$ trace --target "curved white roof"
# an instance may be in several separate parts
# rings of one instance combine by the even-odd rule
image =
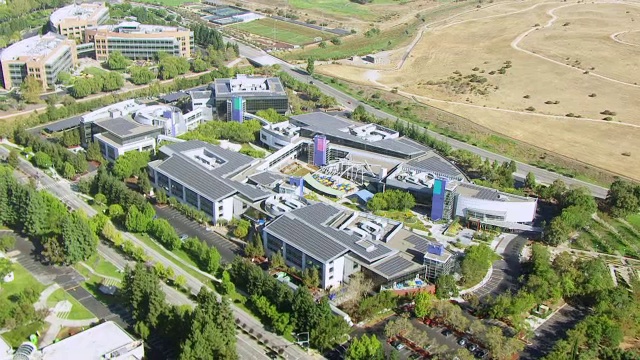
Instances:
[[[16,60],[21,57],[29,57],[34,59],[48,55],[53,52],[58,50],[60,45],[67,39],[66,37],[50,32],[41,36],[39,35],[22,40],[11,45],[5,49],[0,54],[0,61]]]
[[[63,7],[58,9],[52,13],[50,17],[50,21],[57,27],[63,20],[68,19],[83,20],[89,19],[93,17],[99,17],[99,14],[109,11],[103,4],[97,4],[85,3],[78,5],[74,4]]]

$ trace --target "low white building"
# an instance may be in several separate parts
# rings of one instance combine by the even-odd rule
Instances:
[[[160,133],[160,129],[152,126],[142,125],[123,117],[101,120],[92,123],[93,140],[98,142],[101,152],[106,159],[111,161],[115,160],[121,155],[129,151],[142,151],[155,150],[157,137]]]
[[[189,113],[183,114],[179,108],[169,105],[154,105],[144,107],[136,111],[133,119],[140,124],[153,126],[161,129],[163,135],[176,137],[196,128],[200,123],[204,121],[203,114],[203,109],[197,108]]]

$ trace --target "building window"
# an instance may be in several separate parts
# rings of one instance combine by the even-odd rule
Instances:
[[[353,265],[353,269],[357,269],[359,265],[359,264],[354,262]]]
[[[329,280],[331,280],[335,277],[332,275],[330,277],[329,275]]]
[[[330,267],[332,268],[329,268],[329,273],[333,273],[334,271],[334,267]]]

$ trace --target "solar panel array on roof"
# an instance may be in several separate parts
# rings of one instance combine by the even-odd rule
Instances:
[[[458,184],[458,187],[466,188],[476,192],[471,196],[478,199],[489,200],[499,200],[501,194],[497,190],[480,186],[470,183],[462,183],[462,182]]]
[[[423,253],[427,252],[428,248],[428,247],[431,243],[423,238],[416,235],[410,235],[409,237],[405,239],[407,241],[414,245],[414,249],[419,252]]]
[[[407,162],[406,164],[426,172],[433,172],[451,176],[453,177],[462,176],[462,173],[453,165],[436,154],[432,152],[432,153],[419,158],[413,159]]]
[[[399,275],[404,272],[410,270],[417,265],[417,264],[397,254],[373,266],[374,270],[388,278]]]
[[[270,186],[274,183],[278,181],[284,180],[286,177],[281,174],[277,173],[268,171],[264,171],[253,175],[248,178],[251,181],[257,184],[265,186]]]
[[[82,116],[77,116],[68,119],[62,120],[52,124],[47,125],[45,128],[46,131],[51,132],[56,132],[69,129],[75,127],[79,126],[81,121]]]

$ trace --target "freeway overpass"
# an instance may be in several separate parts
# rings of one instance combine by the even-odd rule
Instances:
[[[524,163],[516,161],[517,168],[516,175],[523,178],[530,172],[534,174],[538,182],[545,184],[551,184],[554,180],[559,179],[569,186],[580,186],[585,187],[590,190],[594,197],[602,199],[606,197],[608,190],[607,188],[565,176]],[[240,55],[254,62],[266,65],[272,65],[277,64],[286,72],[298,80],[304,82],[310,82],[312,78],[299,68],[292,65],[261,50],[246,45],[239,42]],[[347,109],[352,110],[359,104],[363,105],[367,111],[380,118],[401,121],[395,116],[387,113],[361,102],[357,99],[334,88],[314,78],[314,84],[326,94],[335,97],[338,102]],[[448,143],[453,149],[462,149],[475,153],[483,158],[492,161],[496,160],[500,162],[512,161],[508,157],[483,149],[467,143],[450,138],[427,129],[423,129],[429,135],[439,140]],[[226,42],[235,42],[235,39],[225,38]]]

